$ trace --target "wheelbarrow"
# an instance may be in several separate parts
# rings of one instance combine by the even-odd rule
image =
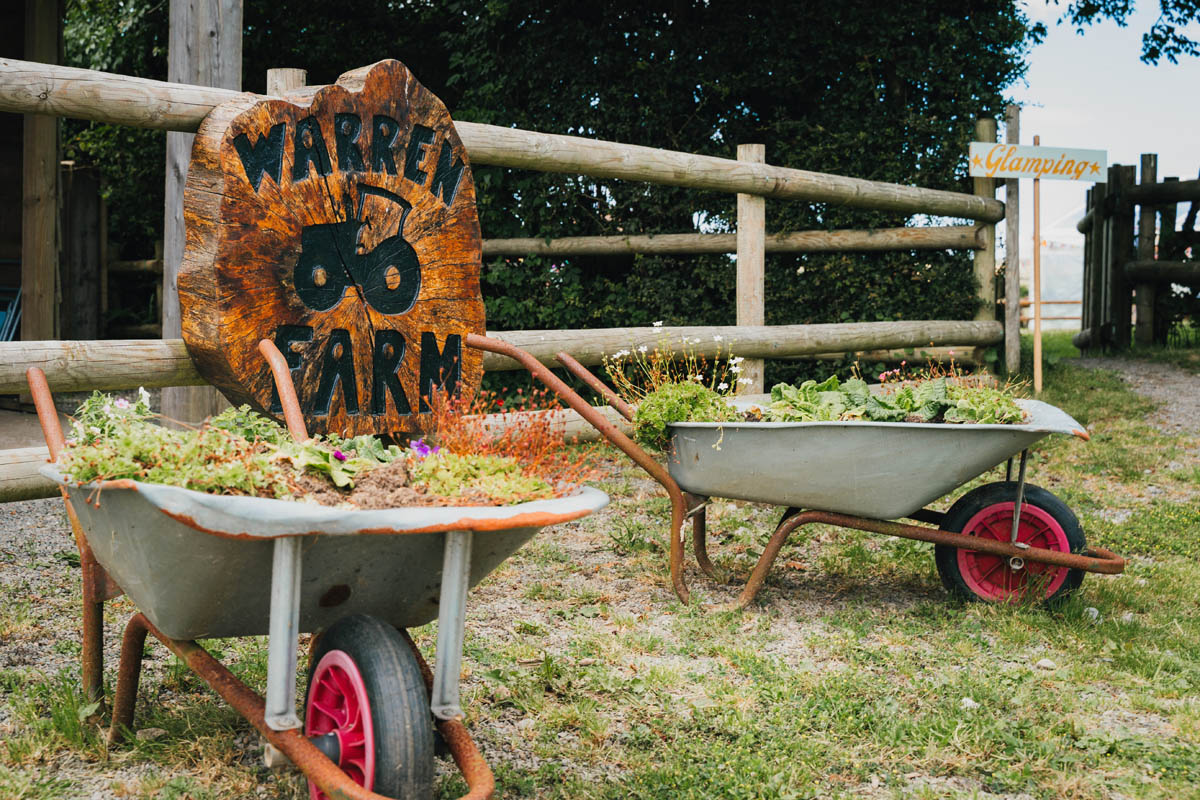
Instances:
[[[714,581],[718,578],[707,552],[706,509],[711,496],[780,505],[786,509],[738,598],[728,608],[741,609],[752,603],[788,536],[803,524],[820,523],[934,543],[937,571],[949,593],[965,599],[1002,602],[1040,595],[1048,602],[1060,600],[1079,586],[1085,572],[1119,574],[1126,561],[1107,549],[1087,546],[1084,533],[1074,513],[1048,490],[1026,483],[1028,448],[1049,434],[1063,434],[1089,440],[1085,427],[1055,406],[1036,400],[1018,400],[1028,419],[1020,425],[899,423],[859,421],[780,423],[760,422],[674,423],[665,470],[636,444],[592,410],[546,368],[527,357],[487,343],[476,345],[517,358],[664,486],[671,500],[670,569],[674,591],[684,604],[691,596],[683,572],[683,523],[691,518],[695,558],[701,570]],[[615,392],[566,352],[555,358],[632,422],[633,410]],[[1006,463],[1006,481],[989,483],[968,492],[943,513],[926,506],[1001,463]],[[921,526],[895,520],[904,518],[927,524]]]
[[[146,635],[153,634],[258,729],[269,745],[307,775],[312,797],[381,800],[386,797],[423,798],[432,794],[435,725],[468,783],[468,798],[488,798],[495,785],[490,771],[463,724],[459,687],[467,592],[544,527],[586,516],[609,502],[604,492],[582,486],[564,497],[503,507],[416,507],[385,510],[351,510],[254,497],[210,495],[175,487],[120,480],[75,486],[51,462],[41,473],[60,484],[77,538],[84,575],[84,687],[92,700],[102,697],[102,603],[126,593],[140,611],[129,620],[124,633],[108,741],[116,743],[131,726]],[[198,639],[269,634],[265,701],[194,641]],[[290,433],[301,442],[308,438],[286,361],[271,341],[259,345],[272,369]],[[27,375],[53,462],[65,441],[44,374],[34,367]],[[314,631],[303,720],[296,713],[297,650],[299,633]],[[405,629],[439,620],[435,664],[431,671]]]

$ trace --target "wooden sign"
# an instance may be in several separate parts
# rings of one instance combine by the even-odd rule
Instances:
[[[1103,150],[1093,150],[1039,146],[1025,146],[980,142],[971,142],[969,146],[969,175],[973,177],[1006,178],[1035,178],[1061,180],[1104,182],[1107,165],[1107,153]]]
[[[200,372],[233,402],[278,415],[280,410],[270,373],[256,346],[262,338],[271,338],[287,358],[310,432],[346,434],[420,432],[428,422],[430,393],[437,389],[470,394],[477,390],[482,373],[482,353],[462,346],[466,333],[484,333],[484,311],[480,288],[481,242],[471,168],[445,106],[398,61],[385,61],[347,73],[331,86],[301,88],[278,100],[249,95],[214,108],[197,132],[184,197],[186,248],[178,282],[185,343]]]

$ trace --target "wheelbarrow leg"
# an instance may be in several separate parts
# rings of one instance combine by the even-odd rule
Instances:
[[[301,723],[296,714],[296,681],[300,592],[302,561],[300,537],[279,537],[274,540],[273,564],[270,604],[268,652],[268,670],[264,717],[266,726],[279,731],[301,728]]]
[[[123,738],[125,731],[132,728],[145,643],[148,631],[147,621],[140,612],[131,617],[126,626],[122,640],[117,683],[113,704],[112,718],[107,738],[110,745],[119,743]]]
[[[715,570],[707,552],[706,529],[706,510],[709,499],[688,493],[684,493],[686,504],[689,509],[688,515],[692,517],[692,533],[694,553],[698,565],[705,575],[714,581],[718,580]]]
[[[469,583],[470,561],[473,533],[469,531],[448,531],[445,539],[438,622],[438,636],[431,702],[432,714],[439,720],[461,719],[464,715],[460,704],[459,685],[464,637],[465,609]]]

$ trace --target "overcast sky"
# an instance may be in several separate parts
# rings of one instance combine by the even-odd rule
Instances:
[[[1086,29],[1081,37],[1068,24],[1054,25],[1063,8],[1040,0],[1028,0],[1029,16],[1045,21],[1050,29],[1045,41],[1032,50],[1026,84],[1011,88],[1021,107],[1021,144],[1032,144],[1034,134],[1040,134],[1043,145],[1107,150],[1109,164],[1138,164],[1142,153],[1158,153],[1158,177],[1176,176],[1184,180],[1196,178],[1200,167],[1200,57],[1184,57],[1176,66],[1164,60],[1156,67],[1140,62],[1141,36],[1157,18],[1158,3],[1153,0],[1137,0],[1137,12],[1124,29],[1109,20]],[[1058,241],[1083,241],[1073,228],[1083,211],[1084,195],[1090,184],[1045,180],[1041,182],[1043,237]],[[1028,256],[1032,242],[1032,180],[1021,181],[1022,256]],[[1191,38],[1200,38],[1200,23],[1189,26]]]

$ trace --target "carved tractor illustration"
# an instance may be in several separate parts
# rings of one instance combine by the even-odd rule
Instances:
[[[349,286],[357,287],[368,304],[381,313],[391,315],[407,313],[415,304],[421,285],[421,268],[415,251],[403,238],[403,227],[412,207],[410,203],[388,190],[365,184],[357,184],[357,208],[353,217],[344,221],[303,226],[301,233],[301,254],[294,270],[294,283],[298,294],[306,306],[317,311],[332,310],[341,300]],[[360,240],[363,229],[371,227],[371,219],[363,217],[364,202],[368,195],[378,196],[399,206],[402,210],[397,231],[368,252],[361,252]]]

